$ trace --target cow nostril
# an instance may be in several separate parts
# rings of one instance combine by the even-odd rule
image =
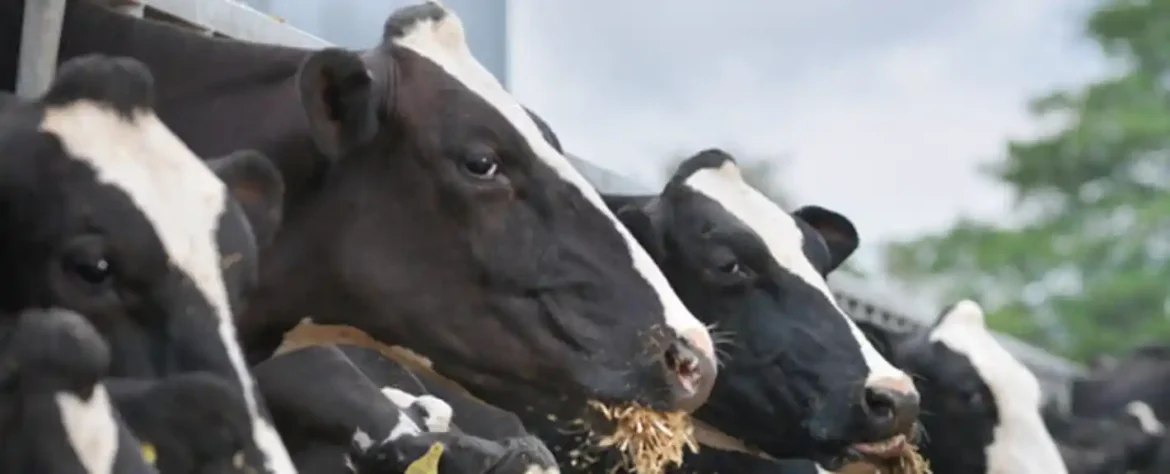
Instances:
[[[699,352],[685,339],[680,338],[667,348],[664,354],[664,363],[675,387],[676,396],[674,401],[675,409],[691,412],[706,402],[714,385],[714,381],[717,370],[714,362]]]
[[[869,434],[864,438],[877,439],[884,439],[900,435],[908,435],[912,432],[919,413],[919,405],[917,391],[913,389],[912,385],[903,383],[898,379],[880,379],[865,388],[861,403],[864,424]]]
[[[681,350],[677,344],[671,346],[667,351],[665,355],[667,365],[684,381],[690,381],[699,376],[700,369],[698,358],[692,352]]]
[[[894,417],[897,403],[894,397],[888,390],[879,388],[867,388],[865,392],[864,401],[864,408],[871,424],[883,424],[887,423]]]

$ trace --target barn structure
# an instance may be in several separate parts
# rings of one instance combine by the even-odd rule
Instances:
[[[332,46],[330,42],[294,27],[281,18],[253,7],[271,9],[278,0],[247,0],[250,5],[238,0],[90,0],[103,2],[125,14],[168,21],[212,35],[299,47],[314,48]],[[53,76],[61,22],[66,0],[37,0],[26,3],[18,88],[18,93],[28,96],[39,94]],[[832,277],[830,283],[842,305],[856,318],[867,320],[895,329],[922,327],[935,319],[938,308],[921,307],[914,304],[915,299],[877,290],[862,279],[843,274]],[[445,4],[460,12],[472,41],[472,50],[507,85],[507,0],[445,0]],[[1046,393],[1063,401],[1067,392],[1067,380],[1084,369],[1068,360],[1058,357],[1006,335],[999,335],[1001,342],[1040,378]],[[579,157],[571,157],[583,173],[604,192],[634,193],[652,191],[649,187]],[[377,2],[387,9],[400,4],[414,3],[414,0],[395,0],[391,2]],[[334,9],[342,6],[333,2]]]

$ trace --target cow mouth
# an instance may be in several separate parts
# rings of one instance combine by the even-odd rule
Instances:
[[[892,459],[902,456],[909,448],[909,444],[906,436],[901,434],[882,441],[867,443],[857,443],[852,445],[851,450],[862,458],[879,459]]]

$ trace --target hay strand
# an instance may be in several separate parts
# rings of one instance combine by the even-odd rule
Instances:
[[[891,470],[891,474],[932,474],[928,461],[923,458],[914,444],[907,444],[906,448],[899,457],[895,459]]]
[[[697,453],[698,446],[694,436],[694,430],[689,414],[685,412],[659,412],[634,404],[616,407],[606,405],[592,400],[588,405],[614,424],[612,433],[602,435],[597,443],[597,447],[604,448],[612,447],[621,453],[622,462],[610,472],[614,472],[623,467],[637,474],[662,474],[671,465],[678,466],[682,464],[685,448]]]

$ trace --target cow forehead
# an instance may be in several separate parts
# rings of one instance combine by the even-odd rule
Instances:
[[[456,81],[481,98],[502,116],[541,161],[551,167],[560,178],[575,187],[594,208],[605,216],[622,238],[631,254],[635,270],[644,277],[655,290],[664,309],[666,325],[679,332],[701,330],[706,328],[692,316],[675,294],[653,260],[607,207],[599,193],[574,167],[569,160],[545,140],[539,128],[524,108],[471,53],[467,45],[461,20],[453,12],[444,10],[432,1],[429,6],[439,9],[433,15],[419,16],[414,23],[402,26],[402,31],[390,40],[397,46],[405,48],[434,63]]]
[[[796,275],[805,283],[815,288],[831,300],[835,300],[824,278],[817,270],[804,252],[804,234],[794,218],[741,178],[739,169],[729,160],[716,168],[703,168],[695,171],[683,183],[694,191],[716,202],[762,240],[769,251],[775,263]]]
[[[1039,381],[1026,367],[1007,351],[983,325],[963,320],[963,316],[955,313],[957,311],[974,310],[976,308],[957,308],[944,315],[942,320],[929,334],[930,341],[939,343],[968,360],[978,375],[992,392],[1001,410],[1016,409],[1026,412],[1038,410],[1041,399]]]
[[[151,225],[173,265],[185,273],[214,310],[221,344],[226,351],[242,388],[249,413],[253,419],[253,433],[256,443],[281,472],[293,472],[292,465],[273,427],[261,417],[251,377],[241,350],[237,344],[232,312],[220,265],[221,259],[217,239],[220,218],[226,211],[228,192],[223,182],[150,111],[141,109],[125,115],[95,101],[79,100],[62,105],[47,107],[39,128],[57,138],[70,158],[84,162],[92,168],[99,181],[116,187],[125,193]]]
[[[733,161],[725,160],[717,167],[707,167],[696,170],[682,182],[685,186],[717,203],[762,240],[776,264],[797,276],[804,283],[818,290],[845,321],[858,345],[873,378],[892,376],[901,377],[902,373],[880,355],[867,338],[846,314],[829,288],[826,280],[815,267],[804,252],[804,232],[793,217],[745,181],[739,169]]]

